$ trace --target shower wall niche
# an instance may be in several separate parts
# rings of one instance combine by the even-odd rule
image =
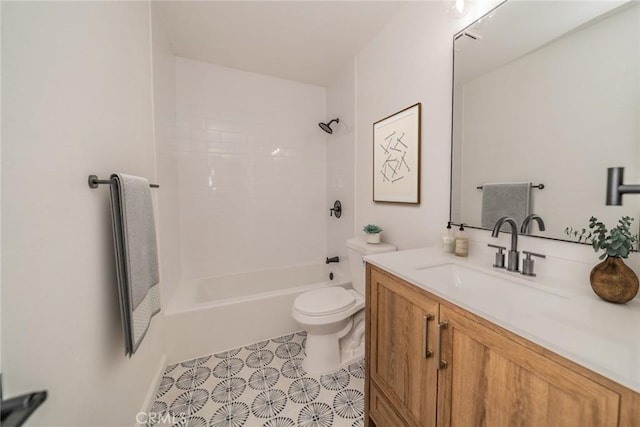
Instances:
[[[158,149],[168,158],[173,159],[177,186],[182,280],[322,261],[326,254],[326,171],[327,135],[318,128],[317,122],[326,116],[325,88],[181,58],[175,58],[176,102],[176,125],[165,146]]]

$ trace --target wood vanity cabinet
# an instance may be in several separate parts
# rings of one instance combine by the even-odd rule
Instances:
[[[536,426],[586,427],[625,426],[640,426],[640,395],[470,313],[384,271],[368,264],[366,321],[368,326],[366,336],[365,425],[381,427],[418,426],[488,426],[493,427]]]
[[[370,307],[367,311],[371,333],[368,347],[371,349],[367,363],[371,380],[370,386],[377,387],[376,393],[384,396],[406,421],[408,426],[434,426],[436,418],[437,390],[437,373],[432,345],[433,340],[429,339],[435,332],[435,327],[438,316],[439,304],[408,287],[376,270],[371,270]],[[379,425],[393,425],[375,404],[371,408]],[[375,398],[373,403],[387,404]]]

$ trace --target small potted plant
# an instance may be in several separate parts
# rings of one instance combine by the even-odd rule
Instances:
[[[590,243],[596,253],[601,250],[605,252],[598,258],[604,260],[593,268],[590,275],[591,286],[595,293],[604,300],[616,303],[625,303],[631,301],[638,292],[639,286],[638,277],[623,261],[635,247],[638,238],[630,232],[630,226],[633,218],[625,216],[620,219],[617,226],[608,230],[604,223],[592,216],[589,221],[588,229],[575,230],[571,227],[565,228],[565,234],[576,239],[580,242],[584,241]]]
[[[366,239],[367,243],[377,244],[380,243],[380,234],[383,230],[383,229],[376,225],[370,224],[368,224],[363,227],[363,230],[366,234]]]

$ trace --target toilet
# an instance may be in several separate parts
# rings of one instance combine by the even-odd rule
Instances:
[[[295,299],[292,309],[292,316],[307,333],[305,355],[302,366],[306,372],[314,374],[325,374],[335,370],[364,356],[364,333],[365,279],[364,256],[395,251],[396,247],[388,243],[368,244],[364,239],[352,238],[347,241],[349,265],[351,272],[353,289],[348,289],[338,286],[327,287],[303,293]]]

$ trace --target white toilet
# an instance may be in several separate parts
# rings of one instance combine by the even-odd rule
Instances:
[[[364,355],[364,323],[365,289],[365,272],[363,256],[395,251],[396,247],[387,243],[367,244],[364,239],[352,238],[347,241],[349,263],[351,272],[353,289],[345,289],[339,286],[334,286],[306,292],[297,297],[292,308],[292,316],[307,333],[305,351],[306,355],[302,364],[303,370],[313,374],[323,374],[337,370],[343,365],[360,358]]]

